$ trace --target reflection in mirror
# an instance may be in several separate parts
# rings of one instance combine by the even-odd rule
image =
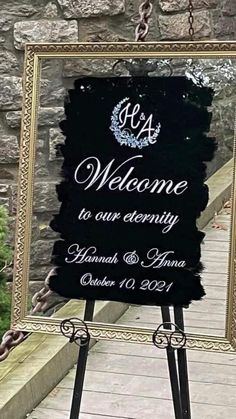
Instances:
[[[218,149],[213,160],[207,166],[207,183],[209,187],[210,197],[208,205],[198,221],[199,228],[206,233],[202,249],[202,261],[205,268],[202,274],[202,281],[206,294],[203,300],[194,302],[185,311],[186,332],[208,335],[225,336],[228,280],[228,264],[230,237],[231,205],[231,191],[233,175],[233,165],[235,106],[236,91],[235,86],[236,61],[211,60],[207,59],[198,60],[174,59],[149,61],[149,77],[183,76],[213,88],[214,97],[211,109],[212,117],[210,136],[217,137]],[[42,288],[44,281],[52,270],[51,257],[54,243],[59,236],[49,225],[54,214],[58,213],[60,207],[55,186],[60,183],[63,160],[58,145],[65,141],[58,124],[64,119],[64,103],[68,90],[73,88],[76,79],[89,76],[96,77],[123,77],[143,71],[143,62],[139,61],[125,63],[107,59],[69,59],[43,60],[42,65],[40,102],[39,103],[34,185],[29,287],[29,313],[31,309],[31,300],[33,295]],[[107,313],[106,322],[117,321],[130,326],[155,328],[161,321],[160,307],[129,305],[122,303],[112,303],[109,310],[117,313],[117,317]],[[49,298],[49,304],[40,314],[46,316],[57,315],[67,317],[81,312],[84,302],[80,301],[69,303],[67,299],[52,293]],[[98,310],[105,307],[105,302],[97,302]],[[121,320],[117,318],[123,313]]]

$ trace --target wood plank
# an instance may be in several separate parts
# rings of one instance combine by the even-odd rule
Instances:
[[[219,241],[209,240],[207,236],[206,237],[204,240],[204,242],[201,247],[202,248],[202,252],[209,251],[225,252],[229,253],[229,247],[230,243],[229,240],[222,241],[224,240]],[[204,253],[203,254],[204,256]]]
[[[122,317],[122,318],[118,320],[118,324],[121,320],[125,319],[125,320],[129,319],[130,321],[141,320],[151,321],[155,320],[161,320],[161,307],[135,306],[130,306],[126,313]],[[191,311],[191,305],[189,309],[184,310],[184,316],[185,320],[191,321],[191,320],[195,321],[199,320],[202,321],[206,321],[206,315],[203,313],[199,313],[197,316],[196,313]],[[207,321],[213,321],[220,322],[225,319],[225,314],[220,314],[218,313],[214,314],[210,313],[207,317]],[[173,315],[173,311],[170,307],[170,311],[171,315],[173,321],[174,320]]]
[[[27,419],[68,419],[69,417],[69,410],[59,410],[47,408],[36,408],[28,417],[27,415]],[[108,416],[106,416],[82,413],[79,418],[80,419],[108,419]],[[124,417],[118,416],[114,416],[110,415],[109,418],[112,419],[125,419]]]
[[[216,273],[227,274],[228,272],[228,261],[215,260],[214,262],[212,261],[203,261],[204,267],[205,267],[204,272],[209,273]]]
[[[216,300],[208,298],[209,299],[203,299],[202,301],[192,302],[191,306],[191,310],[192,312],[209,313],[221,313],[225,314],[226,312],[226,301],[223,301],[219,303],[219,300]]]
[[[27,419],[68,419],[69,415],[69,410],[61,410],[53,409],[37,408],[32,412],[32,413],[27,416]]]
[[[102,353],[105,358],[107,353],[114,354],[131,356],[157,359],[157,358],[166,360],[166,352],[155,347],[151,345],[146,345],[124,342],[120,342],[117,346],[117,342],[107,341],[101,341],[93,347],[92,352],[96,352]],[[188,360],[192,362],[199,362],[207,364],[209,363],[214,364],[228,365],[236,367],[236,354],[219,353],[203,351],[190,350],[188,353]]]
[[[186,331],[189,327],[200,328],[206,329],[206,325],[210,329],[219,329],[224,331],[225,327],[225,315],[221,314],[222,315],[211,315],[207,316],[207,323],[206,320],[206,315],[197,315],[197,313],[193,313],[192,314],[190,310],[185,312],[185,323]],[[141,307],[140,310],[140,314],[137,314],[137,310],[133,311],[131,307],[118,323],[122,322],[124,324],[131,324],[136,325],[142,327],[142,324],[149,324],[152,328],[158,326],[156,325],[162,323],[162,318],[160,310],[153,311],[153,313],[146,312],[144,306],[144,311],[143,309],[141,313]],[[174,321],[174,319],[171,320]]]
[[[186,311],[184,316],[185,318],[185,329],[187,333],[192,333],[208,335],[220,336],[225,337],[225,313],[218,316],[217,320],[214,319],[214,315],[211,314],[207,316],[207,322],[206,319],[206,313],[199,315],[200,314],[192,311],[190,318],[188,317],[188,313],[191,313]],[[123,325],[128,325],[132,327],[151,328],[149,329],[155,330],[162,321],[161,312],[157,310],[152,312],[143,311],[142,314],[138,315],[136,310],[132,315],[132,308],[118,321],[118,324]],[[173,316],[172,321],[174,322]],[[145,307],[142,308],[145,310]]]
[[[215,285],[209,285],[211,286],[205,285],[204,286],[206,294],[205,300],[212,299],[217,300],[221,300],[225,301],[227,297],[227,287],[219,287]]]
[[[216,286],[227,287],[228,285],[228,278],[227,274],[203,272],[202,277],[202,281],[204,285],[209,285]]]
[[[160,378],[126,374],[105,372],[102,374],[96,371],[87,371],[84,389],[91,392],[94,392],[98,391],[102,393],[113,394],[148,397],[166,399],[172,400],[169,378]],[[236,407],[235,388],[236,387],[223,384],[205,383],[190,381],[191,393],[191,399],[193,403],[199,403],[220,405],[225,406],[230,405]],[[67,377],[62,380],[58,388],[65,389],[73,389],[75,377],[75,371],[68,373]],[[224,392],[227,387],[227,398],[226,400]]]
[[[85,391],[83,394],[81,412],[83,413],[108,416],[108,418],[112,417],[110,413],[114,413],[118,417],[120,416],[128,419],[135,418],[142,419],[140,418],[157,417],[162,417],[174,419],[174,417],[171,413],[172,409],[172,402],[168,400],[164,403],[160,403],[159,399],[118,395],[110,394],[106,394],[98,392],[91,392]],[[58,403],[60,399],[60,405],[69,408],[71,396],[71,391],[66,389],[59,389],[58,395],[58,399],[52,398],[50,394],[41,404],[42,408],[58,409]]]
[[[133,374],[143,376],[163,378],[168,378],[167,364],[162,362],[160,359],[146,358],[139,358],[122,355],[107,354],[105,358],[103,354],[91,352],[89,358],[88,367],[88,371],[94,371],[120,373],[131,375]],[[226,384],[231,385],[236,387],[236,368],[230,365],[213,364],[209,363],[207,369],[205,363],[189,361],[189,372],[192,381],[205,383]]]
[[[225,328],[223,324],[218,327],[219,328],[209,327],[207,323],[204,327],[190,326],[186,326],[185,331],[186,333],[195,334],[201,334],[207,336],[215,336],[224,337],[225,333]],[[154,332],[157,328],[159,326],[160,322],[155,322],[151,323],[145,322],[140,322],[138,321],[134,322],[126,321],[128,322],[122,321],[119,325],[134,327],[146,328],[150,329]]]
[[[209,240],[224,241],[224,242],[227,241],[229,242],[230,236],[230,232],[225,230],[221,230],[211,229],[206,232],[206,235],[205,240]]]
[[[219,304],[219,300],[216,300],[208,298],[203,298],[203,300],[199,301],[193,301],[189,309],[193,313],[209,313],[214,314],[212,313],[220,314],[224,314],[225,316],[226,310],[226,300],[222,300]],[[148,310],[154,307],[146,306],[141,306],[144,307]],[[118,321],[119,324],[122,320],[122,316]],[[184,309],[184,313],[188,310],[186,309]]]
[[[228,261],[228,251],[224,251],[208,250],[204,249],[202,255],[202,261],[204,262],[208,261],[213,262],[218,261],[216,260],[224,261],[224,263],[227,263]]]
[[[133,396],[110,394],[98,392],[91,392],[85,391],[83,396],[82,405],[82,413],[107,416],[108,418],[112,418],[111,413],[115,413],[116,417],[122,417],[126,419],[138,419],[157,418],[174,419],[173,408],[172,401],[149,397]],[[231,419],[236,417],[236,408],[229,405],[227,406],[208,404],[192,403],[193,414],[193,418],[200,419]],[[58,395],[63,406],[69,406],[71,391],[66,389],[62,389]],[[48,397],[47,400],[47,406],[53,409],[58,408],[58,400],[53,400]]]

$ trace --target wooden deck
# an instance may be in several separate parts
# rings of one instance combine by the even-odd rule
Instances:
[[[154,347],[138,344],[107,342],[98,342],[90,352],[87,370],[80,419],[174,419],[172,402],[165,351],[158,350]],[[236,419],[236,354],[227,354],[196,351],[188,351],[192,414],[192,419]],[[203,282],[208,296],[204,301],[193,303],[190,309],[185,312],[186,331],[224,336],[226,297],[230,215],[223,211],[217,218],[217,223],[224,225],[227,229],[214,229],[211,224],[206,227],[207,234],[203,250],[203,261],[206,267],[204,274]],[[68,419],[75,373],[75,367],[27,418],[30,419]],[[159,308],[131,306],[118,322],[131,325],[149,326],[155,330],[157,326],[161,321]]]

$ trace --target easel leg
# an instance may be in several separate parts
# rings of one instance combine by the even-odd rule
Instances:
[[[85,309],[84,314],[84,321],[91,321],[93,320],[95,304],[95,303],[94,299],[93,301],[86,301]]]
[[[79,352],[78,361],[76,369],[76,375],[75,379],[73,395],[71,408],[70,419],[78,419],[79,417],[81,403],[85,374],[88,354],[90,338],[86,343],[80,347]],[[84,321],[91,321],[93,320],[95,301],[86,301],[84,317]]]
[[[181,400],[180,395],[180,391],[178,375],[175,354],[174,350],[170,347],[167,347],[166,351],[167,353],[168,366],[170,378],[172,394],[174,407],[175,417],[175,419],[183,419]],[[170,323],[171,321],[169,307],[161,307],[162,316],[163,320],[163,323]],[[170,327],[171,329],[171,324]]]
[[[187,361],[187,354],[185,348],[177,349],[178,365],[179,375],[180,389],[182,406],[183,414],[183,419],[191,419],[190,397],[189,388],[188,374]],[[183,307],[174,307],[175,324],[184,332],[184,326]]]

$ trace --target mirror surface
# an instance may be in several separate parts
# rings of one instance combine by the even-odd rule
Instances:
[[[182,76],[191,78],[197,81],[201,76],[205,84],[213,88],[215,93],[212,108],[211,136],[216,136],[218,147],[214,160],[207,165],[207,182],[210,192],[210,199],[207,207],[198,221],[199,228],[206,233],[202,249],[202,261],[205,267],[202,276],[202,282],[207,294],[202,301],[194,302],[185,311],[185,319],[186,331],[190,333],[225,337],[226,330],[227,293],[228,289],[231,210],[231,192],[233,177],[233,164],[236,88],[235,84],[236,64],[234,60],[199,59],[195,60],[178,59],[168,60],[148,60],[155,63],[148,77]],[[60,203],[57,198],[56,185],[60,183],[61,177],[60,172],[63,160],[57,145],[65,141],[58,124],[64,119],[64,102],[68,89],[72,89],[75,79],[89,76],[96,77],[127,77],[130,73],[124,63],[118,63],[113,59],[87,59],[69,58],[67,59],[43,59],[41,76],[37,131],[36,152],[33,186],[33,208],[28,296],[28,313],[30,314],[32,296],[42,287],[44,281],[52,269],[51,260],[53,245],[58,236],[49,226],[53,216],[59,211]],[[119,303],[112,303],[118,313],[122,304],[125,314],[122,318],[122,324],[139,327],[147,327],[154,330],[161,321],[160,307],[129,305]],[[69,300],[54,294],[50,297],[48,309],[41,316],[51,316],[60,310],[60,317],[69,317],[69,312],[61,310]],[[85,303],[80,301],[74,304],[72,315],[76,312],[76,304],[80,307]],[[141,67],[141,60],[136,60],[135,69]]]

